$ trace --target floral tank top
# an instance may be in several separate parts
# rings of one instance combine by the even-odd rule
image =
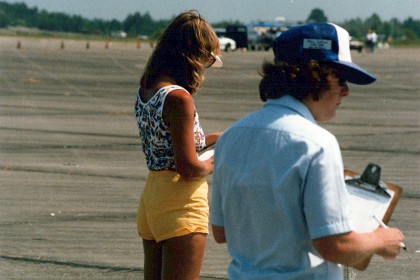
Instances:
[[[140,88],[138,91],[134,109],[140,137],[142,142],[142,149],[146,157],[148,170],[156,171],[168,169],[176,169],[174,158],[174,152],[169,127],[164,123],[162,113],[165,99],[171,91],[179,89],[186,90],[180,86],[173,85],[160,88],[153,97],[148,102],[144,103],[140,97]],[[202,128],[199,122],[199,117],[194,107],[194,139],[195,147],[197,152],[201,150],[205,147],[205,136]]]

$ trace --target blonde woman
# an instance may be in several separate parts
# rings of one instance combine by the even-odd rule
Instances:
[[[149,60],[141,78],[135,106],[135,112],[143,151],[146,157],[149,172],[146,184],[140,199],[137,221],[138,232],[143,240],[144,256],[144,269],[145,279],[198,279],[204,254],[208,230],[208,222],[209,210],[207,197],[208,187],[205,177],[213,172],[213,157],[201,162],[196,154],[205,147],[216,142],[221,133],[204,134],[200,125],[193,98],[204,81],[205,69],[209,67],[221,67],[222,63],[219,57],[219,46],[218,39],[210,25],[195,11],[189,11],[178,15],[162,34]]]

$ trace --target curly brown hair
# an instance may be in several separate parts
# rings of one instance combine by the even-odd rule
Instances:
[[[259,85],[260,96],[261,100],[265,102],[268,99],[276,99],[286,95],[290,95],[301,101],[308,96],[311,96],[313,100],[319,100],[321,93],[328,90],[329,86],[327,80],[327,76],[330,74],[338,75],[338,69],[336,69],[327,64],[322,64],[315,60],[312,60],[303,65],[292,64],[282,61],[276,63],[266,62],[263,63],[261,72],[262,78]]]
[[[165,75],[174,79],[178,85],[182,86],[192,94],[196,93],[198,89],[204,81],[205,62],[214,54],[218,55],[220,51],[219,42],[217,36],[209,24],[202,18],[198,12],[193,10],[179,14],[165,30],[158,41],[156,46],[146,66],[145,71],[140,80],[140,87],[152,88],[160,78]]]

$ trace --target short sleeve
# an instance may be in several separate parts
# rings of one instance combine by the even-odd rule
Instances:
[[[216,146],[214,158],[215,159],[214,168],[212,179],[212,186],[210,212],[210,223],[217,226],[224,227],[224,223],[222,207],[222,203],[221,188],[222,177],[220,168],[218,164],[218,154],[217,152],[218,150]]]
[[[311,239],[332,235],[339,234],[351,231],[349,217],[347,191],[344,179],[344,173],[341,155],[338,144],[334,138],[330,145],[319,150],[314,156],[309,164],[303,192],[304,213],[306,218]]]

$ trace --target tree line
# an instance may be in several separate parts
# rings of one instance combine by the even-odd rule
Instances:
[[[122,22],[115,19],[111,20],[94,19],[90,20],[77,15],[70,15],[58,12],[48,12],[44,10],[40,10],[36,7],[30,8],[24,3],[19,3],[11,4],[0,1],[0,28],[5,28],[13,26],[22,26],[32,28],[37,28],[41,30],[59,32],[67,32],[84,34],[89,35],[96,35],[109,36],[113,33],[122,31],[131,37],[136,37],[141,35],[151,37],[157,32],[164,29],[169,23],[171,19],[165,20],[154,20],[147,12],[143,14],[138,12],[128,15]]]
[[[369,29],[373,29],[379,35],[381,40],[388,40],[392,39],[394,42],[406,44],[418,43],[420,38],[420,20],[415,20],[410,17],[403,21],[399,21],[398,19],[394,18],[389,21],[382,21],[376,13],[364,20],[360,18],[347,20],[341,23],[336,23],[346,29],[352,37],[360,40],[364,40],[367,32]],[[330,22],[323,10],[316,8],[311,11],[311,12],[305,22],[300,23],[319,22]]]
[[[12,26],[23,26],[48,31],[77,33],[91,35],[111,36],[115,32],[123,31],[130,37],[146,36],[153,39],[157,37],[172,19],[162,20],[154,20],[148,12],[144,13],[135,12],[134,14],[129,14],[123,21],[95,19],[90,20],[77,15],[70,15],[63,13],[40,10],[36,7],[30,8],[24,3],[17,3],[11,4],[0,1],[0,28],[6,28]],[[355,38],[361,40],[364,38],[368,29],[373,29],[384,38],[393,38],[394,42],[405,43],[414,43],[419,41],[420,37],[420,20],[416,20],[410,17],[403,21],[394,18],[389,21],[382,21],[378,15],[374,13],[371,17],[364,19],[359,18],[347,20],[341,23],[337,23],[349,31],[350,35]],[[321,9],[316,8],[312,10],[306,21],[298,22],[298,24],[309,22],[327,22],[328,18]],[[216,27],[224,27],[228,25],[246,25],[238,21],[224,21],[212,24]]]

